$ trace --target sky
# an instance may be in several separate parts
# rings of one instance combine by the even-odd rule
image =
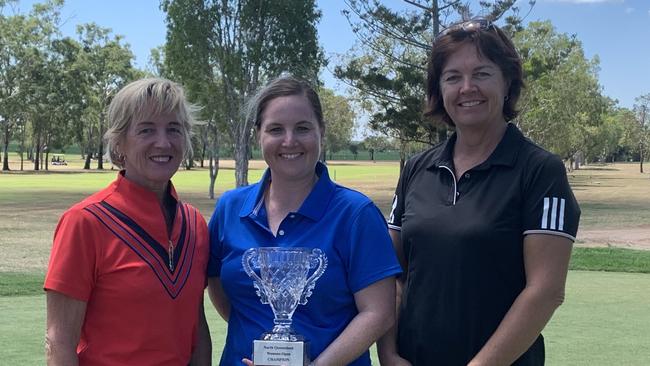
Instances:
[[[631,108],[636,97],[650,93],[650,0],[538,0],[525,21],[550,20],[559,33],[575,34],[582,43],[586,56],[590,59],[597,55],[600,60],[599,82],[603,88],[603,94],[619,101],[619,106]],[[136,57],[136,66],[142,68],[147,66],[151,49],[164,44],[166,32],[165,15],[159,8],[159,0],[66,0],[61,15],[64,22],[61,32],[74,37],[77,24],[94,22],[103,27],[111,28],[114,34],[122,34]],[[356,38],[341,11],[345,8],[344,0],[316,0],[323,15],[318,27],[320,42],[327,56],[334,60],[337,54],[344,54],[356,44]],[[324,70],[322,77],[326,85],[344,94],[346,88],[334,79],[329,71]],[[389,7],[408,7],[403,0],[382,0]],[[19,2],[22,9],[29,9],[36,0],[23,0]],[[527,9],[528,0],[518,0],[520,8]]]

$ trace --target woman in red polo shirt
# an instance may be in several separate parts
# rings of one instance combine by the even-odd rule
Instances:
[[[47,305],[46,353],[48,365],[167,365],[210,364],[210,338],[203,310],[203,302],[208,256],[208,239],[206,223],[196,208],[180,201],[170,180],[184,157],[191,154],[190,131],[194,122],[192,114],[194,108],[186,101],[182,87],[169,80],[154,78],[131,82],[116,94],[108,110],[109,129],[104,136],[112,163],[121,168],[116,180],[107,187],[75,205],[63,214],[56,229],[45,285]]]

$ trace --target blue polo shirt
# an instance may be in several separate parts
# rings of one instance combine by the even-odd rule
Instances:
[[[293,317],[293,328],[311,342],[310,354],[312,361],[337,337],[358,313],[353,294],[382,279],[400,274],[401,269],[394,252],[383,215],[370,199],[358,192],[339,185],[330,180],[326,166],[319,162],[315,168],[319,180],[298,211],[290,213],[281,223],[276,237],[269,229],[263,193],[271,177],[270,169],[266,171],[260,182],[224,193],[219,200],[209,224],[211,249],[208,276],[219,276],[231,304],[227,337],[220,365],[240,365],[242,357],[252,358],[252,342],[273,327],[273,314],[269,305],[261,303],[251,280],[242,267],[242,255],[248,248],[277,246],[286,247],[308,247],[319,248],[327,255],[328,265],[323,275],[317,280],[313,292],[306,305],[298,305]],[[370,353],[366,352],[350,365],[370,365]]]

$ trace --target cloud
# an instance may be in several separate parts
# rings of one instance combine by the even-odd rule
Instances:
[[[627,14],[630,14],[634,12],[635,10],[635,9],[631,7],[627,7],[625,10],[626,15]]]

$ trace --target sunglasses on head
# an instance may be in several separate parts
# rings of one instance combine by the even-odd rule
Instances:
[[[451,25],[439,33],[435,38],[436,40],[444,36],[456,31],[472,32],[473,31],[494,29],[495,27],[492,22],[486,19],[482,18],[476,18],[463,22]]]

